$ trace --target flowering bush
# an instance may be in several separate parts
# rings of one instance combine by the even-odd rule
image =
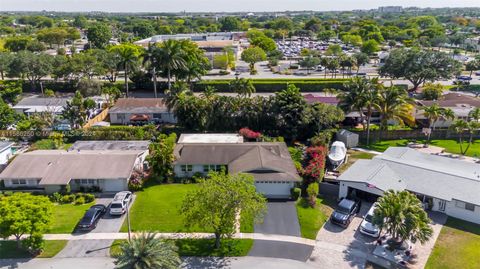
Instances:
[[[239,134],[243,136],[244,138],[251,139],[257,139],[261,137],[261,133],[260,132],[256,132],[245,127],[246,128],[242,128],[239,130]]]
[[[147,175],[146,173],[142,171],[134,170],[129,181],[128,186],[130,191],[138,191],[142,189],[143,187],[144,182]]]
[[[303,176],[307,184],[321,180],[323,178],[325,165],[325,159],[327,151],[324,146],[318,146],[314,147],[310,147],[306,149],[307,159],[306,166],[303,172]]]

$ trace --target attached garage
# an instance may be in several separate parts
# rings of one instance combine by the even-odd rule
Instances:
[[[116,192],[128,190],[127,181],[126,179],[106,179],[104,180],[103,181],[103,189],[102,187],[103,192]]]
[[[265,197],[273,199],[280,199],[289,198],[291,189],[292,188],[294,187],[294,182],[284,181],[256,181],[255,184],[257,191],[265,195]]]
[[[383,193],[383,191],[371,185],[363,183],[359,183],[343,181],[340,183],[339,194],[339,198],[355,198],[365,200],[371,202],[375,202]]]

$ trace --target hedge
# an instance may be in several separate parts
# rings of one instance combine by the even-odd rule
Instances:
[[[277,92],[286,89],[287,84],[293,84],[299,88],[303,92],[319,92],[325,89],[331,89],[344,90],[344,84],[349,80],[345,79],[304,79],[300,80],[296,79],[253,79],[252,82],[256,89],[256,92]],[[229,84],[231,80],[206,80],[199,82],[194,85],[194,91],[203,91],[207,86],[211,86],[217,89],[218,92],[231,92]]]

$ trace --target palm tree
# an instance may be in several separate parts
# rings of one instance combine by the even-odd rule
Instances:
[[[468,122],[460,119],[461,120],[457,120],[449,127],[454,130],[458,135],[460,150],[461,155],[465,155],[468,151],[473,141],[473,136],[475,132],[476,131],[480,128],[480,124],[476,121],[472,121]],[[465,133],[469,135],[467,145],[464,149],[463,147],[464,137]]]
[[[427,139],[425,145],[427,147],[430,140],[432,131],[435,130],[435,124],[436,124],[438,120],[442,119],[446,120],[455,118],[454,113],[450,108],[442,108],[437,105],[438,104],[434,104],[432,105],[424,108],[424,115],[428,120],[429,127],[430,131],[428,132]]]
[[[154,97],[156,98],[158,97],[157,92],[157,74],[156,69],[158,65],[156,54],[158,49],[158,47],[154,45],[149,45],[148,49],[145,52],[143,58],[143,65],[145,66],[149,66],[152,70],[153,79],[154,93]]]
[[[400,191],[400,192],[389,190],[384,193],[384,196],[380,197],[377,202],[377,206],[374,212],[373,221],[379,228],[386,231],[394,240],[394,245],[398,246],[405,240],[409,240],[413,242],[419,241],[423,244],[429,240],[433,233],[433,229],[429,226],[430,220],[427,214],[423,209],[420,201],[414,194],[407,191]]]
[[[475,121],[480,121],[480,108],[478,107],[475,108],[469,112],[469,116],[470,120]]]
[[[376,104],[376,108],[381,116],[381,130],[387,130],[389,120],[394,120],[401,125],[415,126],[414,107],[411,98],[408,97],[408,93],[404,90],[397,87],[391,86],[393,87],[384,88],[379,92],[379,96],[378,100]]]
[[[179,95],[183,93],[191,95],[192,93],[189,87],[186,83],[181,81],[178,81],[174,83],[172,87],[165,92],[166,97],[165,98],[165,102],[169,111],[171,111],[176,107]]]
[[[251,79],[239,78],[241,79],[237,78],[236,79],[231,81],[229,86],[232,91],[236,93],[241,97],[250,97],[256,90],[254,85],[253,84]]]
[[[125,83],[126,95],[128,98],[129,94],[128,81],[129,67],[138,61],[141,53],[140,49],[138,46],[131,44],[119,44],[121,45],[117,45],[110,48],[110,51],[115,53],[120,57],[120,61],[119,64],[124,67],[125,77]]]
[[[183,69],[185,68],[187,64],[185,58],[185,53],[182,47],[182,42],[177,40],[167,40],[159,45],[158,53],[156,53],[157,60],[160,65],[162,69],[166,71],[168,83],[168,89],[171,89],[171,84],[172,70]]]
[[[142,233],[142,234],[134,238],[129,242],[124,243],[121,247],[121,253],[116,258],[115,262],[116,268],[123,269],[155,269],[159,268],[166,269],[175,269],[180,267],[181,261],[177,252],[179,250],[174,243],[175,242],[158,239],[156,238],[156,234],[152,233]]]

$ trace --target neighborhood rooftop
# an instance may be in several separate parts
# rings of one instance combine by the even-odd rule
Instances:
[[[219,133],[210,133],[208,134],[181,134],[178,143],[243,143],[243,137],[237,134]]]
[[[35,179],[40,180],[39,185],[64,185],[69,183],[73,179],[116,179],[129,178],[140,151],[71,151],[71,152],[60,150],[39,150],[18,155],[12,162],[0,175],[0,180],[11,179]]]
[[[141,113],[139,114],[146,113],[163,113],[168,112],[167,107],[164,102],[162,98],[120,98],[110,110],[109,113]]]
[[[438,104],[441,107],[451,107],[449,108],[458,107],[480,107],[480,99],[472,96],[464,95],[466,94],[454,93],[449,93],[442,96],[442,98],[443,99],[430,101],[420,100],[417,102],[424,106],[430,106],[434,104]]]
[[[143,151],[148,150],[151,141],[76,141],[69,149],[69,151],[88,150],[134,150]]]
[[[0,141],[0,152],[12,146],[13,144],[13,142],[7,141]]]
[[[69,98],[61,98],[53,97],[49,98],[37,97],[26,97],[28,98],[24,98],[18,102],[15,106],[16,107],[23,107],[42,106],[64,106],[66,105]]]
[[[480,205],[480,165],[468,162],[420,152],[413,149],[401,147],[390,147],[381,155],[376,156],[371,160],[360,160],[355,163],[337,179],[340,181],[366,183],[370,188],[377,188],[383,191],[390,189],[399,190],[405,189],[417,193],[449,201],[454,199],[478,205]]]

